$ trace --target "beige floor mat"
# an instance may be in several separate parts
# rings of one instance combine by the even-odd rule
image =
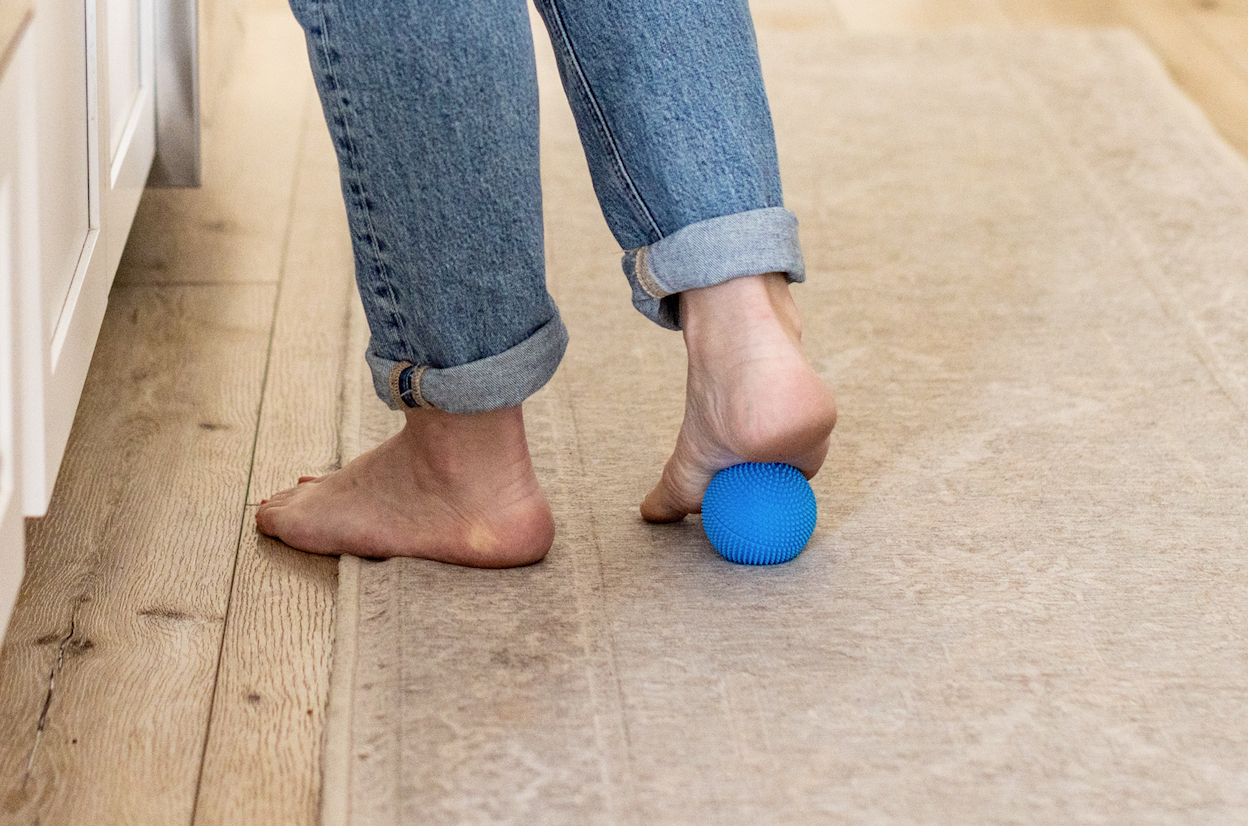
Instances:
[[[417,561],[343,562],[324,793],[326,826],[403,824],[1227,823],[1248,821],[1248,421],[1248,173],[1136,40],[1122,33],[997,33],[843,39],[770,35],[763,45],[790,207],[799,214],[811,280],[799,290],[810,357],[837,391],[842,413],[829,463],[814,484],[822,512],[813,542],[793,563],[770,569],[737,568],[714,555],[695,518],[672,528],[643,525],[635,507],[659,472],[680,420],[684,362],[679,337],[651,326],[631,310],[615,247],[598,214],[566,108],[547,82],[544,133],[550,277],[573,339],[557,378],[526,406],[537,468],[555,506],[559,537],[546,562],[523,570],[484,573]],[[394,426],[357,374],[343,431],[348,454],[365,448]]]

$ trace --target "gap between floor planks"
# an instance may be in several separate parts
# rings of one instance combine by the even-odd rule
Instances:
[[[321,736],[328,697],[337,559],[303,554],[255,532],[253,504],[246,509],[196,812],[195,824],[264,823],[315,823],[319,810]],[[353,294],[353,262],[332,145],[317,106],[308,106],[286,257],[278,300],[248,496],[249,503],[293,484],[300,475],[318,475],[340,465],[339,423],[342,411],[342,383]]]
[[[28,530],[28,572],[0,664],[0,819],[14,823],[189,822],[216,675],[270,326],[275,286],[121,288],[114,291],[50,513]]]
[[[255,92],[223,91],[220,123],[205,135],[205,189],[171,196],[180,200],[177,220],[149,207],[136,218],[135,242],[118,278],[52,511],[29,528],[29,571],[0,663],[0,823],[314,822],[317,805],[319,728],[328,668],[335,560],[309,557],[256,537],[245,501],[252,456],[265,456],[265,426],[293,427],[272,415],[297,393],[281,389],[307,373],[293,372],[282,343],[315,341],[315,317],[278,297],[279,279],[294,272],[286,296],[317,295],[331,305],[329,379],[301,391],[303,404],[334,383],[350,269],[336,265],[326,225],[345,231],[336,186],[325,187],[324,165],[308,164],[304,174],[317,196],[301,203],[294,185],[304,125],[322,129],[297,28],[288,13],[248,18],[249,38],[230,77]],[[238,178],[230,152],[248,151],[242,135],[284,148],[267,152],[251,186],[267,192],[263,226],[245,238],[229,231],[201,233],[202,227],[230,229],[258,216],[255,203],[230,190]],[[141,250],[154,237],[175,251],[154,274]],[[272,404],[259,414],[268,359],[280,368]],[[300,464],[304,454],[294,449],[266,464]],[[268,98],[277,93],[279,106],[257,106],[252,97]],[[293,311],[301,322],[297,338],[287,320]],[[313,282],[318,271],[340,286]],[[168,285],[182,277],[204,286]],[[333,426],[319,430],[335,446]],[[324,159],[328,137],[315,144]]]

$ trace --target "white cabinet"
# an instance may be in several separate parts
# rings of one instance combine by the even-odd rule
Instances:
[[[36,94],[34,48],[29,7],[15,10],[11,7],[0,14],[0,641],[3,635],[24,571],[23,524],[20,496],[19,381],[20,319],[27,292],[37,295],[39,259],[38,226],[35,207],[37,201],[34,115]],[[37,299],[28,303],[37,307]]]
[[[46,511],[104,313],[108,295],[153,157],[155,136],[154,41],[153,0],[34,0],[35,64],[37,82],[36,125],[39,152],[38,167],[41,284],[37,324],[26,330],[22,377],[23,446],[22,483],[25,513],[39,516]]]
[[[35,32],[38,49],[37,66],[38,99],[36,121],[43,164],[40,177],[45,183],[55,181],[55,186],[47,187],[41,202],[43,256],[42,299],[40,303],[43,329],[49,341],[69,288],[89,230],[86,55],[84,44],[66,36],[67,32],[86,31],[85,4],[68,2],[41,2]]]
[[[155,154],[158,129],[166,138],[155,180],[165,185],[195,185],[199,177],[196,0],[0,0],[0,640],[7,623],[24,568],[23,517],[46,513],[104,315],[110,289]],[[163,112],[157,127],[157,95]]]

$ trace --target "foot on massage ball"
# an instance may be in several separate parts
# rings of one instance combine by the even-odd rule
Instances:
[[[795,467],[779,463],[741,463],[722,470],[713,477],[702,502],[702,521],[705,533],[713,546],[725,558],[738,564],[767,565],[787,562],[799,554],[811,537],[816,523],[817,507],[813,492],[808,482]]]

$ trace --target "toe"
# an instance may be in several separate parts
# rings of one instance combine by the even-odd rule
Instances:
[[[679,448],[666,465],[659,482],[643,501],[641,508],[642,515],[647,521],[664,523],[680,521],[687,514],[699,512],[702,496],[711,478],[702,469],[683,460],[683,451]]]
[[[257,509],[255,517],[257,528],[260,533],[270,536],[277,537],[277,532],[276,520],[275,518],[277,509],[270,505],[263,505]]]
[[[670,523],[682,520],[688,512],[673,503],[672,498],[665,483],[661,482],[645,497],[640,506],[641,515],[646,521],[654,523]]]

